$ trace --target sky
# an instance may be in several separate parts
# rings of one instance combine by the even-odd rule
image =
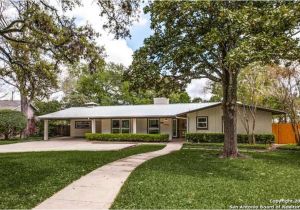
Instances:
[[[83,25],[87,23],[93,27],[95,31],[99,32],[100,36],[96,41],[100,46],[104,46],[106,55],[105,60],[108,62],[120,63],[128,67],[132,62],[132,56],[135,50],[141,47],[145,38],[149,37],[152,33],[150,26],[150,16],[145,14],[141,11],[139,20],[133,24],[133,25],[130,29],[131,35],[131,39],[127,38],[118,40],[114,39],[114,35],[109,33],[108,31],[103,30],[102,26],[104,22],[103,18],[99,16],[100,9],[94,0],[83,0],[83,6],[75,8],[73,11],[67,13],[67,15],[71,16],[76,18],[76,25]],[[197,97],[201,97],[207,99],[209,98],[210,94],[203,91],[203,88],[207,82],[207,80],[203,79],[201,80],[193,80],[192,83],[187,86],[187,91],[191,98]],[[51,97],[57,99],[61,97],[61,93],[57,93]]]
[[[120,63],[128,67],[132,62],[132,56],[135,50],[141,47],[145,38],[149,37],[152,33],[150,26],[150,15],[148,14],[146,15],[141,11],[139,20],[133,24],[134,25],[130,28],[131,38],[115,40],[113,35],[103,30],[101,22],[101,17],[99,17],[99,12],[100,10],[97,4],[92,0],[85,0],[83,6],[76,9],[72,11],[70,15],[76,17],[77,24],[82,24],[89,23],[95,30],[102,35],[97,39],[97,43],[105,48],[107,57],[105,59],[106,61],[111,62]],[[207,99],[211,95],[203,90],[207,80],[203,79],[201,80],[193,80],[191,84],[188,84],[187,91],[191,98],[197,97],[201,97]]]

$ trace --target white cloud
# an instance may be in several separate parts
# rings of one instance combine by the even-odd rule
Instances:
[[[191,98],[201,97],[203,99],[207,100],[211,97],[211,93],[208,91],[206,89],[207,86],[209,81],[208,79],[193,79],[191,83],[187,86],[186,90]]]
[[[148,21],[148,20],[145,15],[143,15],[141,14],[139,19],[137,20],[139,21],[136,21],[132,24],[135,26],[146,26],[146,25]]]
[[[91,0],[85,0],[82,6],[76,8],[72,11],[67,14],[76,18],[76,23],[79,25],[83,25],[87,23],[91,25],[95,31],[99,33],[100,37],[96,41],[100,46],[104,46],[107,57],[104,59],[108,62],[120,63],[126,66],[130,65],[132,61],[133,50],[129,47],[124,39],[115,40],[113,35],[103,29],[102,26],[105,22],[105,18],[99,16],[100,10],[99,6],[97,5],[95,1]],[[143,24],[144,20],[142,20],[135,23],[136,24]]]

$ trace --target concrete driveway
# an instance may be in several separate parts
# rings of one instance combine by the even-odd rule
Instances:
[[[0,145],[0,153],[19,152],[28,152],[51,151],[105,151],[118,150],[136,145],[136,143],[110,143],[90,142],[84,139],[61,138],[52,139],[47,141],[35,141],[20,143],[10,144],[4,145]]]

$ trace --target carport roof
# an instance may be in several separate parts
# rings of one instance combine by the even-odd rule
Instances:
[[[221,104],[220,102],[213,102],[209,103],[193,103],[171,104],[164,104],[134,105],[126,105],[104,106],[78,107],[74,107],[62,110],[57,112],[51,113],[45,115],[39,116],[39,119],[65,119],[98,118],[116,118],[147,117],[174,117],[183,113],[189,112],[195,110],[207,108]]]

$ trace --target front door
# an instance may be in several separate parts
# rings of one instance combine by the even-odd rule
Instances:
[[[172,124],[172,136],[174,137],[178,137],[178,135],[177,130],[178,132],[177,125],[177,119],[173,119]]]

